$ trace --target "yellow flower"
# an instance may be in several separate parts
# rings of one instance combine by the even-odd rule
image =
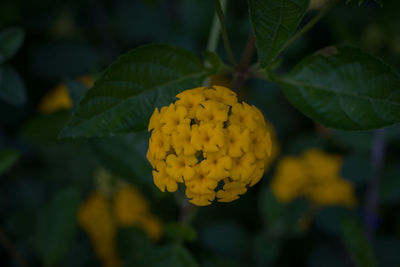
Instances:
[[[206,97],[207,98],[215,101],[221,103],[232,106],[233,105],[238,102],[237,98],[236,93],[232,91],[225,87],[215,85],[210,88],[205,90],[204,93]]]
[[[170,104],[170,105],[165,111],[165,115],[160,118],[160,121],[163,125],[161,129],[163,134],[170,134],[174,131],[175,131],[177,127],[181,125],[185,125],[189,126],[190,124],[190,119],[185,117],[187,113],[187,111],[185,107],[181,106],[175,106],[174,104]]]
[[[55,87],[55,88],[42,98],[42,99],[39,104],[39,108],[38,108],[41,113],[47,114],[52,113],[59,110],[67,110],[72,108],[73,104],[72,98],[70,97],[68,89],[65,84],[60,84]]]
[[[253,173],[255,169],[255,159],[254,154],[249,152],[249,153],[244,154],[242,157],[238,158],[232,158],[232,164],[231,173],[230,177],[234,180],[238,180],[244,182],[248,182],[248,181],[250,177]]]
[[[191,142],[192,136],[192,131],[191,126],[185,125],[180,125],[177,127],[177,131],[173,132],[171,136],[172,136],[172,145],[174,148],[176,153],[178,154],[182,154],[182,153],[186,156],[194,155],[196,153],[196,149]]]
[[[150,138],[149,145],[149,149],[147,155],[147,157],[149,161],[153,166],[154,168],[154,164],[156,160],[161,160],[165,158],[168,151],[170,150],[171,146],[171,137],[168,135],[163,134],[161,131],[153,131],[153,132]]]
[[[226,105],[215,101],[209,100],[202,102],[200,106],[197,108],[196,117],[199,120],[205,123],[205,124],[212,123],[216,125],[224,122],[227,121],[228,117],[229,107]]]
[[[197,162],[197,158],[194,156],[187,156],[181,155],[177,156],[173,154],[171,154],[167,156],[166,161],[167,169],[167,173],[169,176],[174,178],[177,182],[183,182],[183,177],[186,181],[186,179],[191,179],[195,174],[193,167]]]
[[[127,184],[123,184],[116,193],[114,197],[114,210],[116,221],[119,226],[127,227],[132,226],[140,228],[144,230],[149,236],[155,240],[157,240],[161,237],[162,233],[162,224],[158,218],[150,212],[150,206],[148,201],[145,197],[136,187]]]
[[[318,149],[311,149],[306,151],[299,157],[290,156],[283,158],[277,167],[276,173],[271,185],[273,191],[278,199],[283,202],[288,202],[298,197],[307,197],[315,206],[334,205],[342,205],[350,207],[356,205],[356,199],[354,195],[354,190],[352,184],[340,177],[341,157],[334,155],[329,155]]]
[[[259,120],[258,114],[254,112],[253,108],[251,108],[248,104],[244,103],[235,103],[232,107],[232,112],[229,119],[229,123],[238,125],[251,131],[255,130],[257,128],[261,125],[264,125]]]
[[[234,157],[239,157],[244,153],[246,153],[249,149],[249,143],[250,139],[249,136],[249,132],[247,129],[243,130],[241,130],[240,126],[236,125],[232,125],[228,126],[227,130],[227,134],[226,145],[229,156]]]
[[[209,175],[210,178],[212,178],[220,180],[229,176],[230,175],[230,171],[232,164],[232,159],[223,151],[219,151],[221,152],[208,153],[204,153],[204,159],[201,163],[201,164],[205,170],[206,169],[210,170]]]
[[[217,126],[211,123],[203,123],[199,125],[193,125],[192,128],[193,129],[191,143],[197,150],[201,150],[204,152],[218,152],[223,145],[224,141],[224,135],[223,130],[221,125]]]
[[[163,107],[160,112],[156,108],[148,124],[151,132],[147,157],[154,169],[153,174],[155,185],[162,191],[176,191],[180,182],[186,186],[186,194],[192,204],[203,206],[209,205],[216,197],[218,201],[225,202],[232,201],[247,191],[247,187],[255,185],[262,177],[267,165],[272,162],[271,154],[276,155],[272,149],[270,129],[262,114],[258,109],[243,102],[239,103],[235,93],[229,89],[221,86],[213,86],[209,87],[200,87],[184,91],[176,96],[178,100],[167,107]]]
[[[186,195],[190,200],[191,203],[198,206],[205,206],[210,205],[215,198],[216,193],[213,191],[209,193],[203,194],[197,194],[192,191],[188,188],[186,188]]]
[[[210,170],[206,168],[205,168],[203,164],[200,164],[195,166],[195,175],[190,179],[185,180],[185,183],[188,189],[192,192],[196,194],[208,194],[212,193],[217,186],[218,184],[218,180],[210,177]]]
[[[104,267],[120,266],[120,261],[117,254],[115,242],[116,228],[115,222],[112,216],[111,209],[106,197],[99,193],[92,193],[86,201],[86,202],[81,205],[78,212],[78,224],[88,233],[95,252],[100,259]]]
[[[152,172],[155,185],[164,193],[166,188],[168,192],[175,192],[178,188],[177,181],[173,178],[168,175],[166,169],[166,165],[164,161],[159,161],[155,167],[157,168]]]
[[[239,195],[246,193],[247,189],[245,183],[239,181],[235,181],[233,182],[227,183],[223,186],[223,190],[219,190],[216,194],[216,195],[220,202],[230,202],[239,198]]]
[[[149,208],[149,203],[145,198],[135,187],[131,186],[124,185],[117,191],[114,197],[114,207],[115,217],[118,224],[122,226],[128,226],[141,223],[143,218],[145,217],[148,212]]]
[[[38,107],[39,112],[46,114],[49,114],[61,110],[68,110],[72,108],[73,102],[68,89],[66,85],[62,83],[63,84],[58,84],[55,88],[45,95],[41,100]],[[82,76],[75,79],[84,85],[88,88],[92,86],[94,80],[92,76]]]
[[[204,89],[200,88],[194,88],[196,89],[187,90],[181,93],[176,96],[179,100],[176,101],[176,106],[184,106],[187,111],[187,117],[191,119],[195,118],[196,112],[199,104],[203,102],[205,98],[201,92]]]

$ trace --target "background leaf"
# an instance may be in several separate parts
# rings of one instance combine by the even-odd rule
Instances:
[[[262,67],[265,67],[272,62],[281,51],[289,38],[293,34],[305,13],[309,5],[309,0],[282,0],[278,1],[274,0],[249,0],[249,8],[250,18],[256,40],[256,45],[260,62]]]
[[[400,77],[395,71],[380,60],[367,54],[356,48],[343,46],[328,48],[314,54],[304,60],[280,81],[282,87],[287,97],[291,103],[307,116],[328,127],[349,130],[364,130],[378,128],[400,122]]]
[[[134,49],[123,56],[108,68],[84,97],[70,121],[61,133],[61,137],[98,136],[105,136],[120,133],[145,129],[147,122],[155,107],[159,107],[167,104],[173,100],[176,94],[186,89],[200,86],[205,77],[209,74],[209,70],[205,69],[200,60],[190,53],[182,49],[162,44],[151,44]]]
[[[9,149],[4,149],[0,150],[0,175],[4,174],[5,172],[15,164],[19,157],[19,153],[15,150]]]
[[[342,223],[342,230],[344,242],[347,248],[350,252],[356,265],[360,267],[373,267],[377,266],[375,260],[372,249],[365,236],[363,230],[362,226],[353,220],[349,220]]]
[[[24,32],[22,29],[15,27],[11,27],[13,28],[8,28],[4,30],[0,33],[0,63],[4,62],[5,60],[10,58],[14,56],[21,46],[23,42],[24,38]]]
[[[56,195],[41,212],[38,216],[34,233],[33,234],[33,240],[34,246],[40,258],[45,266],[56,266],[63,258],[75,239],[75,236],[77,228],[76,217],[80,194],[76,188],[72,187],[68,187],[56,193]]]
[[[25,103],[27,98],[25,86],[21,78],[17,72],[13,68],[4,65],[0,65],[0,98],[6,102],[12,105],[17,106],[21,105]]]

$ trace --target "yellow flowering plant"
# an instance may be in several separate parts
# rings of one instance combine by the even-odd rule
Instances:
[[[275,174],[271,184],[272,190],[277,198],[282,202],[287,203],[292,201],[296,198],[303,197],[307,198],[312,204],[318,207],[333,205],[341,205],[347,207],[354,207],[357,203],[353,185],[347,180],[341,177],[340,172],[342,164],[342,157],[328,154],[318,149],[309,149],[300,156],[287,156],[281,159],[277,166]]]
[[[91,193],[85,201],[80,205],[78,213],[78,223],[87,233],[90,239],[95,252],[104,267],[116,267],[121,266],[121,261],[118,253],[116,241],[118,227],[135,227],[143,230],[150,237],[156,241],[160,239],[162,235],[163,227],[159,218],[150,212],[149,202],[135,186],[124,183],[113,190],[111,196],[109,190],[104,193],[100,191],[95,191]]]
[[[255,107],[243,102],[238,102],[236,93],[225,87],[219,86],[211,86],[209,87],[200,87],[183,91],[176,96],[176,102],[160,109],[156,108],[150,119],[148,129],[151,133],[147,158],[154,169],[153,176],[155,185],[162,191],[175,192],[178,188],[178,183],[184,184],[186,188],[186,194],[191,203],[200,206],[210,205],[215,199],[220,202],[230,202],[237,199],[246,192],[248,187],[255,185],[262,177],[271,152],[272,145],[269,131],[262,113]]]

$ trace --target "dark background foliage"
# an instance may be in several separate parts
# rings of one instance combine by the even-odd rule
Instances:
[[[1,0],[0,5],[0,30],[16,26],[24,30],[25,38],[19,51],[6,63],[18,72],[26,89],[26,103],[16,106],[0,100],[0,147],[17,151],[16,164],[0,177],[0,261],[2,266],[19,266],[15,259],[21,258],[31,266],[99,266],[86,234],[76,225],[76,212],[78,205],[93,188],[93,171],[101,166],[139,186],[152,203],[152,210],[166,222],[178,220],[181,212],[172,194],[163,194],[153,185],[150,166],[145,159],[147,132],[107,138],[57,140],[57,135],[71,114],[66,110],[47,115],[40,115],[37,110],[40,99],[56,85],[82,75],[90,74],[95,76],[125,52],[140,45],[155,42],[167,43],[187,49],[200,57],[206,45],[214,13],[214,1],[194,0],[133,0],[99,1]],[[399,127],[393,126],[386,129],[386,153],[379,193],[378,218],[368,218],[363,207],[371,174],[370,155],[373,131],[347,132],[323,128],[304,116],[288,103],[278,85],[252,78],[246,82],[245,100],[260,108],[276,128],[281,148],[281,155],[301,153],[305,148],[316,147],[344,155],[343,176],[354,183],[360,205],[354,210],[332,207],[322,209],[305,229],[298,226],[297,221],[305,212],[304,203],[300,200],[286,206],[277,203],[268,186],[274,167],[269,170],[261,182],[238,200],[227,204],[216,203],[197,212],[192,224],[197,233],[197,241],[185,243],[185,247],[202,266],[353,266],[364,261],[373,266],[374,257],[379,266],[400,266],[400,221],[399,206],[400,202]],[[319,24],[284,52],[279,72],[286,72],[303,57],[331,44],[352,44],[385,60],[396,69],[400,70],[400,2],[396,0],[385,0],[383,8],[368,0],[360,7],[355,3],[337,5]],[[246,1],[229,1],[226,15],[228,31],[236,58],[240,57],[250,29]],[[177,266],[185,261],[186,253],[171,245],[171,258],[164,261],[164,265]],[[376,235],[371,245],[366,241],[361,229],[367,220],[374,220]],[[124,242],[129,252],[138,249],[138,244]],[[216,52],[228,61],[221,42]],[[309,11],[303,21],[308,21],[317,11]],[[166,238],[161,241],[162,246],[172,243]],[[352,222],[341,227],[341,221],[347,219]],[[147,255],[155,255],[155,250]],[[122,237],[130,238],[128,233]]]

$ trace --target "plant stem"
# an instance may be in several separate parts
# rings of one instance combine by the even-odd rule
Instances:
[[[228,37],[227,31],[224,20],[224,13],[221,5],[220,0],[215,0],[215,3],[216,13],[218,17],[220,24],[222,37],[226,52],[231,63],[234,67],[236,64],[236,62],[234,57],[232,51]]]
[[[181,224],[190,224],[196,213],[197,209],[197,207],[193,205],[186,199],[185,198],[182,202],[181,207],[181,211],[180,220],[179,220]]]
[[[219,36],[221,28],[221,23],[220,25],[219,19],[217,13],[214,16],[212,24],[209,35],[207,46],[206,50],[211,52],[215,52],[218,44]],[[223,12],[225,12],[227,5],[227,0],[221,0],[221,8]]]
[[[236,69],[234,75],[233,90],[237,92],[239,92],[243,85],[245,81],[249,76],[249,65],[253,56],[255,48],[255,40],[254,33],[250,32],[245,48],[242,55],[240,63]]]
[[[282,49],[281,52],[292,44],[300,37],[303,35],[309,30],[327,14],[340,0],[330,0],[320,11],[317,15],[313,18],[302,28],[295,34],[290,38]]]
[[[374,137],[372,143],[371,154],[372,172],[370,180],[368,186],[365,206],[366,218],[366,232],[368,239],[372,242],[377,227],[378,215],[378,194],[379,184],[381,176],[381,172],[385,156],[385,134],[384,129],[374,130]]]

